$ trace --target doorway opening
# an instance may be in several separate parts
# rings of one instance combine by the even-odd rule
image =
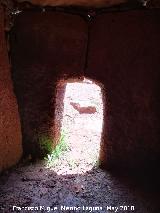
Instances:
[[[84,173],[90,170],[99,164],[99,156],[103,124],[103,104],[102,89],[99,85],[88,79],[84,78],[83,80],[70,79],[66,81],[59,81],[57,88],[56,102],[55,119],[55,123],[57,126],[57,134],[62,136],[59,143],[64,144],[60,147],[65,147],[65,150],[62,154],[57,160],[53,168],[58,174],[73,174]]]

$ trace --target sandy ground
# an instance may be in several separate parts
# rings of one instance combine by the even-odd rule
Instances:
[[[57,163],[57,166],[54,166],[54,170],[59,174],[70,174],[83,173],[92,169],[93,166],[97,163],[100,149],[101,136],[103,121],[103,107],[101,89],[97,85],[88,82],[84,83],[68,83],[66,89],[64,100],[64,107],[62,125],[62,131],[64,131],[65,141],[70,149],[63,154]],[[79,104],[80,106],[77,110],[70,104],[72,103]],[[89,107],[93,107],[97,110],[94,112],[90,111],[88,114],[88,111]],[[84,108],[83,113],[78,112],[83,108]]]
[[[70,212],[99,212],[103,213],[112,212],[124,212],[147,213],[158,213],[159,211],[158,196],[152,191],[146,191],[137,183],[130,182],[125,178],[120,178],[116,175],[104,171],[98,168],[94,168],[86,173],[80,174],[59,175],[55,172],[46,168],[42,162],[34,165],[20,165],[9,172],[2,175],[0,179],[0,212],[6,213],[11,212],[54,212],[58,213],[63,212],[69,213]],[[33,211],[29,211],[29,207],[34,207]],[[72,207],[77,208],[77,210],[71,210]],[[98,210],[94,210],[94,207],[98,207]],[[91,210],[86,210],[88,206]],[[21,211],[17,210],[20,206]],[[67,210],[67,207],[71,209]]]

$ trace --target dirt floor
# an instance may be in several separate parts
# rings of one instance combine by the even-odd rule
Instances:
[[[83,174],[77,174],[59,175],[55,172],[46,168],[42,162],[41,163],[26,165],[20,165],[9,172],[3,174],[0,179],[0,212],[6,213],[11,212],[58,212],[56,213],[65,212],[99,212],[103,213],[112,212],[125,212],[148,213],[158,213],[160,209],[158,203],[159,198],[154,191],[147,191],[143,189],[139,183],[131,182],[126,178],[121,178],[108,172],[106,172],[98,168],[95,168]]]
[[[116,212],[154,213],[159,213],[158,197],[154,190],[148,189],[148,185],[143,187],[143,182],[134,181],[124,175],[122,176],[116,175],[110,172],[106,172],[98,167],[98,161],[103,121],[103,106],[100,88],[98,88],[89,82],[82,84],[68,84],[66,90],[64,102],[64,108],[62,126],[64,141],[67,145],[67,150],[62,153],[54,162],[44,161],[38,162],[34,164],[29,161],[24,161],[9,171],[4,172],[0,178],[0,212],[6,213],[11,212],[67,212],[95,212],[99,213]]]

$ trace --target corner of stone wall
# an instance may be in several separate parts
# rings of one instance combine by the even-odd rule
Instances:
[[[5,38],[4,23],[4,11],[2,6],[0,4],[0,60],[0,172],[14,165],[21,159],[22,153],[22,139],[20,121],[18,110],[18,107],[15,95],[14,94],[12,82],[11,77],[10,66],[7,53],[7,46]]]

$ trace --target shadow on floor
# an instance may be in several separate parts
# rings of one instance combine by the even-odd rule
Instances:
[[[59,175],[52,170],[45,167],[44,162],[38,162],[34,164],[30,163],[26,165],[22,164],[19,165],[9,171],[2,174],[0,178],[0,212],[6,213],[11,212],[67,212],[99,212],[103,213],[112,212],[119,212],[154,213],[159,212],[159,208],[158,197],[159,191],[155,184],[155,182],[150,176],[141,178],[137,175],[133,175],[111,172],[106,172],[99,168],[95,168],[83,174]]]

